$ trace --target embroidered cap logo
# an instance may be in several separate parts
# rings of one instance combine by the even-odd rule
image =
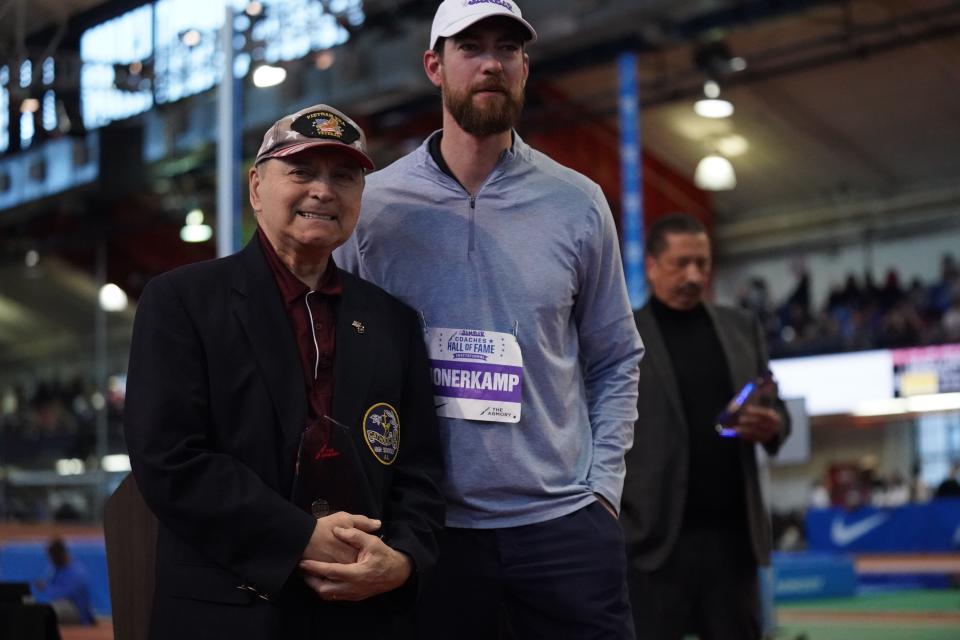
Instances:
[[[317,139],[329,139],[360,148],[357,143],[360,139],[360,132],[349,123],[332,113],[325,111],[318,111],[305,114],[297,118],[290,126],[292,130],[308,138]]]
[[[314,126],[319,135],[332,136],[342,139],[343,133],[343,124],[341,120],[335,116],[330,115],[327,119],[320,115],[314,122]]]
[[[515,12],[515,8],[512,2],[505,0],[464,0],[463,5],[465,6],[469,6],[481,4],[495,4],[506,8],[513,13]]]

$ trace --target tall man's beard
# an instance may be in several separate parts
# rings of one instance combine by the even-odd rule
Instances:
[[[522,88],[514,94],[501,84],[494,87],[475,87],[463,92],[455,92],[443,88],[443,102],[447,110],[458,124],[465,132],[475,136],[486,136],[501,133],[513,129],[518,120],[524,104],[524,96]],[[475,93],[493,88],[502,92],[503,100],[479,107],[474,104],[473,97]]]

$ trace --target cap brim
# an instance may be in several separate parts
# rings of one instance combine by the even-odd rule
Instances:
[[[524,19],[508,12],[498,13],[483,13],[475,15],[467,16],[450,24],[440,32],[436,33],[431,44],[431,48],[436,45],[436,38],[441,37],[447,38],[457,34],[476,23],[486,19],[500,17],[512,19],[521,24],[528,31],[528,36],[527,41],[531,43],[536,42],[537,38],[537,34],[531,24]]]
[[[335,141],[329,140],[311,140],[280,148],[257,159],[256,164],[268,159],[288,157],[316,147],[334,147],[354,157],[366,171],[371,171],[375,170],[375,165],[368,155],[352,146]]]

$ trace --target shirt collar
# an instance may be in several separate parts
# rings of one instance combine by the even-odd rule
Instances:
[[[256,232],[268,264],[275,277],[285,304],[288,305],[312,290],[304,284],[296,277],[282,261],[262,231],[258,228]],[[339,275],[339,271],[331,254],[325,272],[319,277],[317,285],[313,291],[326,295],[337,296],[342,295],[342,285]]]
[[[420,161],[425,162],[428,157],[433,160],[438,169],[460,184],[459,180],[454,176],[440,151],[440,144],[444,130],[440,129],[430,134],[418,150],[423,155]],[[511,160],[526,151],[527,146],[514,128],[511,132],[511,146],[502,152],[499,160],[501,164]]]

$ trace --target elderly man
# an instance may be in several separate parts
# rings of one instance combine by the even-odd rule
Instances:
[[[638,364],[643,351],[627,298],[614,222],[600,186],[528,146],[515,131],[530,66],[525,44],[537,36],[512,0],[445,0],[437,10],[423,64],[428,78],[442,92],[443,126],[418,149],[372,176],[357,234],[337,253],[345,267],[380,285],[421,312],[425,325],[448,473],[444,487],[449,507],[437,578],[427,590],[419,615],[421,638],[496,638],[499,611],[505,611],[512,631],[520,638],[633,638],[618,510],[624,473],[624,455],[631,445],[636,411]]]
[[[373,169],[362,131],[346,115],[326,105],[316,105],[280,119],[268,130],[249,174],[250,200],[260,228],[244,250],[226,258],[183,267],[151,280],[140,299],[130,356],[125,427],[135,477],[148,505],[158,518],[157,571],[151,638],[311,638],[344,631],[358,637],[394,637],[400,615],[434,561],[445,507],[438,488],[442,466],[422,335],[415,313],[378,288],[336,268],[330,253],[350,236],[357,222],[366,171]]]

